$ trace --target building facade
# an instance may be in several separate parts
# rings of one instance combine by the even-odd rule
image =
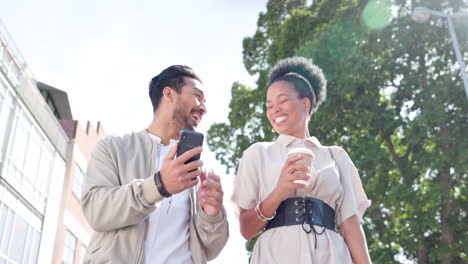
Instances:
[[[99,124],[95,131],[89,124],[85,132],[76,121],[71,121],[72,117],[67,95],[62,91],[42,83],[35,81],[10,36],[0,21],[0,263],[79,263],[90,236],[91,230],[84,219],[78,202],[80,191],[78,186],[82,184],[83,173],[86,168],[90,150],[98,138],[103,136],[104,132]]]
[[[53,257],[53,263],[82,263],[88,243],[93,231],[89,226],[81,210],[80,203],[84,178],[84,173],[87,168],[87,164],[94,146],[97,141],[105,135],[104,130],[99,122],[95,129],[88,121],[85,130],[78,121],[70,120],[59,120],[70,140],[70,161],[67,165],[60,211],[61,212],[59,224],[55,241]]]

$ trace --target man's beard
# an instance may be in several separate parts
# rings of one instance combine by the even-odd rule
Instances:
[[[177,107],[173,112],[172,116],[172,120],[174,121],[176,125],[181,127],[183,129],[189,129],[194,130],[194,128],[198,125],[195,125],[194,127],[193,122],[190,121],[191,116],[189,115],[185,115],[184,113],[184,109],[181,107]]]

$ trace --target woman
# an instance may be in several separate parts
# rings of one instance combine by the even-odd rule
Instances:
[[[363,213],[370,204],[363,189],[356,168],[345,151],[338,147],[323,147],[316,138],[309,136],[308,125],[311,115],[326,97],[326,80],[321,70],[308,59],[300,57],[293,57],[280,61],[270,73],[267,95],[267,116],[273,128],[279,135],[277,141],[255,143],[245,151],[239,166],[232,200],[238,207],[241,233],[246,239],[250,239],[263,230],[253,249],[252,263],[370,263],[365,236],[360,223]],[[313,152],[314,158],[311,166],[300,164],[301,156],[287,157],[287,151],[298,146],[307,148]],[[308,186],[295,182],[298,180],[308,181]]]

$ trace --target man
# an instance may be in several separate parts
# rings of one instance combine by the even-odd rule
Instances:
[[[88,222],[95,231],[87,250],[86,263],[205,263],[218,255],[226,243],[228,236],[228,225],[225,211],[222,205],[223,195],[219,177],[215,175],[202,173],[202,161],[198,160],[183,164],[190,158],[202,152],[202,147],[192,149],[176,158],[177,141],[181,128],[192,129],[196,127],[206,112],[204,95],[200,79],[189,66],[175,65],[166,69],[151,80],[149,90],[154,112],[153,119],[148,128],[140,132],[122,137],[108,137],[98,142],[91,156],[86,174],[82,207]],[[194,188],[200,181],[201,185],[196,194]]]

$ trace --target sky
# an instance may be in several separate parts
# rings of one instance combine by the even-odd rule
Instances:
[[[231,96],[230,89],[235,80],[253,87],[257,78],[248,74],[242,63],[242,39],[255,33],[259,13],[266,10],[266,0],[173,0],[169,1],[153,0],[126,1],[122,0],[79,1],[65,0],[0,0],[0,18],[20,51],[35,79],[67,92],[72,110],[73,117],[84,125],[87,120],[96,125],[97,120],[101,122],[107,134],[121,135],[146,128],[152,120],[152,109],[148,94],[148,84],[151,78],[172,64],[185,64],[191,66],[203,80],[206,97],[207,112],[197,131],[205,133],[214,122],[227,122]],[[230,198],[234,176],[225,174],[225,168],[218,163],[205,144],[202,161],[221,176],[225,194],[224,199],[230,226],[230,238],[220,257],[209,263],[247,263],[245,241],[240,235],[237,220],[234,216]]]

